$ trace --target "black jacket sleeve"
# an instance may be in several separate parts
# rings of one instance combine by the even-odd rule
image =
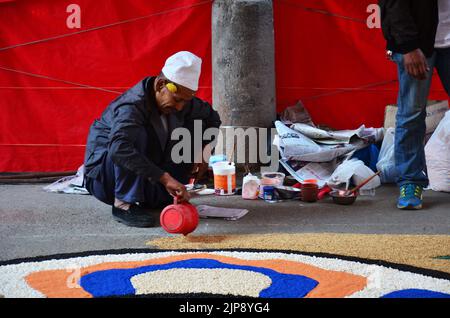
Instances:
[[[209,103],[204,101],[197,98],[194,98],[187,111],[185,115],[185,119],[190,120],[196,120],[201,119],[205,124],[205,128],[219,128],[221,124],[220,116],[217,111],[215,111]]]
[[[418,1],[416,0],[378,0],[381,11],[382,30],[384,37],[389,41],[395,42],[395,47],[399,53],[404,54],[408,53],[420,47],[420,36],[418,28],[412,12],[412,1]]]
[[[134,145],[136,141],[145,130],[144,116],[140,112],[136,106],[132,104],[124,104],[117,108],[114,114],[114,119],[112,128],[110,134],[110,141],[109,150],[111,154],[112,161],[116,164],[129,170],[137,175],[156,181],[161,177],[164,171],[142,154],[138,152]]]
[[[219,128],[221,124],[220,116],[217,111],[213,109],[213,108],[209,103],[204,101],[197,98],[194,98],[190,104],[185,108],[183,116],[185,122],[191,122],[195,120],[202,120],[202,132],[209,128]],[[212,142],[214,138],[210,141],[204,140],[203,142],[203,146]]]

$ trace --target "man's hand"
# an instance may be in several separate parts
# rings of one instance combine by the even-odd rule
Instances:
[[[161,177],[159,181],[164,185],[169,194],[170,194],[175,197],[177,197],[177,202],[181,203],[185,202],[189,202],[190,196],[185,187],[185,186],[172,177],[169,173],[165,172]]]
[[[426,57],[420,49],[417,49],[404,55],[404,65],[409,75],[414,78],[420,80],[425,80],[430,69],[427,62]]]

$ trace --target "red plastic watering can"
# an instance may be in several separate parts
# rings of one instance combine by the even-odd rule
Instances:
[[[194,231],[198,225],[199,221],[199,215],[196,207],[189,203],[177,203],[177,197],[174,197],[174,203],[164,208],[160,215],[160,223],[164,230],[169,233],[186,235]]]

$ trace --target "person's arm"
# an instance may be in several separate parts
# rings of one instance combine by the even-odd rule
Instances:
[[[409,75],[417,79],[422,80],[426,78],[427,74],[430,70],[425,56],[420,48],[420,35],[414,18],[411,12],[412,0],[379,0],[379,4],[381,9],[383,32],[386,36],[391,36],[396,45],[398,52],[404,56],[404,66]]]
[[[213,108],[209,103],[198,98],[194,97],[190,103],[188,103],[183,111],[183,117],[187,120],[195,120],[199,119],[203,121],[208,129],[212,127],[218,128],[221,123],[220,117],[217,111],[213,109]]]
[[[404,66],[410,76],[419,80],[425,80],[430,70],[427,60],[421,49],[417,49],[413,51],[405,54],[404,55]]]
[[[387,38],[387,40],[393,40],[399,50],[396,53],[406,54],[420,47],[420,36],[419,31],[411,11],[412,2],[417,0],[379,0],[379,4],[381,9],[381,15],[383,31],[386,37],[391,37],[391,39]]]
[[[179,203],[189,201],[190,197],[184,185],[179,182],[168,173],[160,168],[145,156],[137,151],[133,144],[138,138],[144,128],[144,121],[143,116],[135,106],[131,104],[119,107],[114,115],[114,124],[111,131],[111,140],[110,147],[111,157],[114,163],[129,170],[132,173],[146,178],[150,181],[160,182],[172,196],[177,196]]]
[[[217,111],[213,109],[209,103],[204,101],[197,98],[194,98],[191,103],[189,103],[184,111],[183,118],[188,121],[197,120],[202,120],[202,132],[209,128],[219,128],[221,124],[220,117]],[[196,180],[202,180],[206,174],[208,169],[208,163],[204,161],[203,155],[203,150],[200,154],[194,154],[198,157],[200,155],[202,163],[198,163],[198,159],[194,160],[195,164],[193,165],[191,173],[195,176]],[[211,145],[214,139],[210,140],[202,140],[202,149],[204,150],[207,146],[211,149]],[[211,152],[213,150],[208,150]]]
[[[169,173],[165,172],[160,178],[159,180],[161,184],[165,187],[169,194],[173,196],[173,197],[177,197],[177,202],[181,203],[190,201],[190,195],[187,190],[186,187],[170,175]]]

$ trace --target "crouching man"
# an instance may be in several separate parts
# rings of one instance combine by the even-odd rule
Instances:
[[[151,214],[151,209],[161,209],[173,202],[173,197],[178,197],[178,202],[187,202],[191,198],[184,185],[188,183],[189,177],[194,166],[192,162],[175,164],[171,157],[171,151],[176,141],[171,140],[171,133],[177,128],[188,128],[193,139],[194,120],[201,120],[203,131],[209,128],[218,128],[221,123],[218,113],[207,103],[195,97],[201,70],[201,59],[190,52],[181,51],[168,58],[160,74],[155,77],[147,77],[113,101],[103,113],[100,119],[94,121],[89,131],[84,162],[85,168],[85,185],[89,192],[102,202],[112,206],[112,214],[116,220],[129,226],[140,227],[150,227],[159,225],[155,214]]]

